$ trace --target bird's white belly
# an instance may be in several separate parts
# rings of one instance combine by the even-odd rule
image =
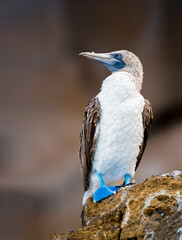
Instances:
[[[101,173],[106,183],[119,180],[124,177],[125,174],[130,174],[132,177],[134,174],[134,170],[136,165],[136,161],[139,151],[139,147],[143,140],[143,129],[142,116],[143,106],[141,99],[134,99],[128,99],[115,107],[113,103],[111,106],[112,111],[105,110],[103,109],[99,126],[99,135],[94,158],[93,169]]]

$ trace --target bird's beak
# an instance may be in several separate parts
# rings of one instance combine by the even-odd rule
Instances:
[[[110,64],[112,65],[113,60],[110,54],[108,53],[101,53],[87,52],[83,52],[78,55],[84,56],[90,59],[100,62],[104,64],[104,63],[106,64]]]
[[[90,59],[97,61],[101,63],[106,67],[112,72],[117,71],[125,66],[125,64],[122,60],[122,59],[123,58],[119,59],[116,57],[116,53],[112,52],[108,53],[101,53],[87,52],[83,52],[78,55],[80,55],[84,56]]]

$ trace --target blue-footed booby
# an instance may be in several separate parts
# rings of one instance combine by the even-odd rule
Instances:
[[[83,127],[80,136],[80,146],[79,153],[84,189],[83,206],[85,205],[87,198],[93,195],[93,200],[97,202],[117,192],[118,190],[117,186],[109,186],[108,184],[118,181],[125,177],[124,185],[130,184],[130,180],[134,175],[137,168],[141,160],[149,134],[153,117],[152,108],[150,102],[143,97],[140,92],[142,87],[143,77],[143,68],[139,58],[129,51],[123,50],[106,53],[82,52],[80,55],[99,62],[106,66],[111,71],[111,75],[104,80],[100,91],[88,104],[84,112]]]

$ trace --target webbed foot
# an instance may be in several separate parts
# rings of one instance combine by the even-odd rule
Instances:
[[[114,187],[119,188],[131,185],[135,184],[135,182],[130,183],[132,182],[130,182],[131,178],[131,175],[129,174],[125,174],[125,183],[124,181],[123,185],[117,185]]]
[[[109,196],[113,194],[117,194],[116,193],[118,190],[118,188],[113,186],[107,186],[105,183],[104,185],[96,190],[93,197],[93,201],[96,202],[97,202],[103,199],[108,197]]]

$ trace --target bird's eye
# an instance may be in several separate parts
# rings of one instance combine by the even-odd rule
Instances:
[[[119,60],[122,60],[122,55],[119,53],[115,53],[114,55],[114,59],[115,58]]]

